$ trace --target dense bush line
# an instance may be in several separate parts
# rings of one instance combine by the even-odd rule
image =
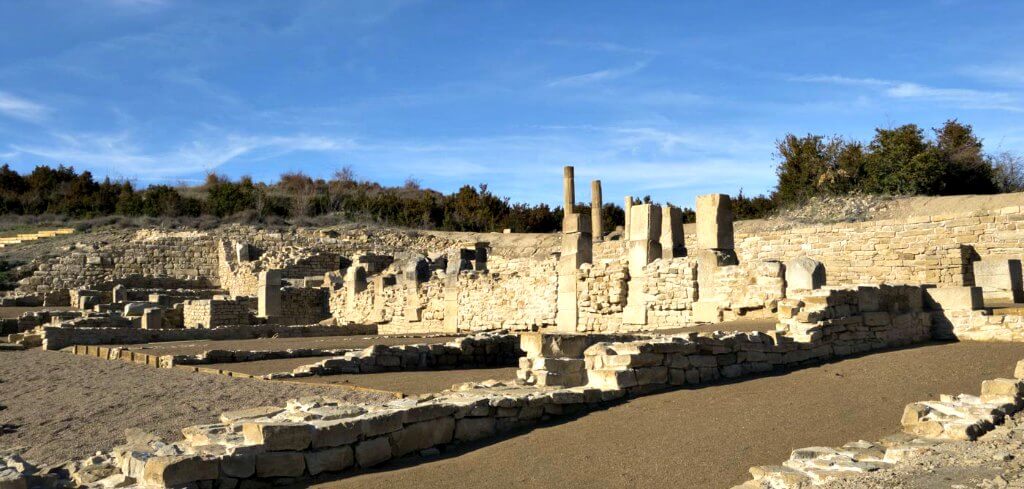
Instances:
[[[330,215],[346,220],[373,221],[396,226],[462,231],[494,231],[509,228],[517,232],[551,232],[561,228],[562,208],[515,203],[491,193],[486,185],[464,186],[450,195],[422,188],[412,179],[399,187],[386,187],[374,182],[356,180],[350,168],[342,169],[329,179],[315,179],[300,173],[284,173],[276,183],[266,184],[244,177],[236,181],[211,173],[202,185],[173,187],[159,184],[138,190],[131,182],[106,180],[97,182],[89,171],[78,173],[71,167],[39,166],[24,176],[4,165],[0,169],[0,214],[34,215],[51,214],[80,218],[114,215],[161,217],[237,217],[256,221],[272,218],[300,218]],[[941,195],[1024,191],[1024,166],[1020,157],[1007,153],[987,155],[971,127],[952,120],[935,130],[935,139],[926,138],[923,129],[911,124],[891,129],[876,129],[875,137],[867,144],[838,137],[788,135],[777,142],[778,184],[772,194],[750,197],[740,192],[734,199],[734,212],[739,219],[762,217],[774,213],[781,207],[800,204],[811,197],[855,193],[906,195]],[[602,211],[606,230],[624,222],[623,208],[609,202]],[[685,221],[694,221],[693,209],[685,208]],[[579,205],[576,211],[590,214],[589,206]],[[650,196],[636,202],[651,202]]]

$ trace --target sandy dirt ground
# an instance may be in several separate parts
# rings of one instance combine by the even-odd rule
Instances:
[[[370,336],[336,336],[281,338],[262,338],[242,340],[222,340],[218,341],[202,340],[195,340],[127,345],[110,345],[135,350],[144,350],[148,353],[164,355],[196,354],[212,350],[282,350],[303,348],[346,349],[361,349],[375,344],[392,345],[445,343],[459,337],[452,336],[415,337],[411,336]]]
[[[968,342],[928,346],[874,354],[778,375],[695,389],[686,389],[638,398],[567,422],[546,426],[488,445],[451,450],[432,460],[413,458],[336,481],[322,482],[315,487],[332,489],[366,487],[412,488],[473,487],[645,488],[650,487],[727,488],[747,480],[749,466],[781,463],[794,448],[818,445],[833,446],[860,439],[874,440],[899,431],[902,408],[910,402],[935,398],[942,393],[978,393],[981,380],[1012,375],[1014,364],[1024,357],[1024,344]]]
[[[137,427],[174,440],[181,439],[180,429],[190,425],[215,422],[222,411],[267,405],[283,405],[288,399],[310,395],[323,395],[357,401],[380,402],[394,397],[331,387],[242,379],[170,369],[158,369],[121,362],[34,349],[18,352],[0,352],[0,444],[0,448],[25,447],[24,457],[37,463],[51,463],[82,456],[123,443],[125,428]]]
[[[416,395],[436,392],[450,388],[454,384],[469,382],[479,382],[492,379],[510,381],[516,378],[516,368],[512,367],[504,368],[490,368],[408,372],[396,372],[350,375],[341,375],[319,376],[299,378],[290,380],[313,384],[331,384],[362,387],[397,392],[408,395]]]

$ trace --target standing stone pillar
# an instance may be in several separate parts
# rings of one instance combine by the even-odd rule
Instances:
[[[683,234],[682,211],[680,208],[671,205],[667,205],[662,208],[660,241],[662,252],[662,258],[668,259],[685,256],[686,254],[684,232]]]
[[[123,284],[116,284],[112,289],[112,303],[122,303],[127,302],[127,291]]]
[[[643,286],[645,279],[644,267],[662,255],[660,240],[662,212],[660,206],[652,204],[631,205],[630,214],[629,242],[627,242],[628,266],[630,280],[627,292],[627,302],[623,312],[623,324],[647,325],[647,306],[648,298]]]
[[[562,248],[557,266],[558,288],[556,324],[559,331],[573,332],[577,331],[578,325],[577,293],[578,287],[577,272],[581,264],[592,262],[592,238],[589,232],[590,228],[584,217],[576,213],[565,216],[563,223]]]
[[[163,311],[159,308],[145,308],[141,317],[141,329],[163,329]]]
[[[281,316],[281,270],[266,270],[259,273],[259,282],[257,296],[258,316],[262,318],[271,318]]]
[[[720,286],[716,277],[720,268],[739,264],[734,248],[734,238],[733,217],[730,197],[724,194],[698,195],[696,204],[697,228],[698,301],[693,304],[694,319],[699,322],[720,322],[723,318],[724,305],[728,300],[728,290]]]
[[[354,306],[355,299],[359,293],[367,289],[367,279],[366,268],[362,265],[357,265],[353,264],[346,272],[344,286],[348,292],[347,303],[350,309]]]
[[[563,211],[565,215],[567,215],[575,213],[575,198],[574,175],[574,166],[565,166],[563,169],[563,190],[564,204]]]
[[[708,194],[697,197],[696,213],[697,217],[697,244],[699,249],[728,250],[734,250],[734,239],[733,216],[730,197],[725,194]]]
[[[593,242],[599,242],[603,240],[604,233],[602,226],[602,208],[603,204],[601,182],[600,180],[593,180],[591,183],[591,231]]]
[[[633,205],[633,201],[632,196],[626,196],[624,199],[624,219],[623,240],[628,242],[630,233],[631,209]]]

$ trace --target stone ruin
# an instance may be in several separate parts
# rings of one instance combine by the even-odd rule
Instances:
[[[517,381],[465,385],[432,396],[375,406],[342,405],[326,400],[297,400],[286,406],[222,415],[222,423],[186,428],[184,441],[136,443],[80,463],[78,467],[111,467],[106,485],[139,482],[158,487],[195,484],[229,487],[242,481],[268,482],[368,466],[447,444],[477,440],[662,389],[701,385],[823,363],[847,356],[941,339],[1024,341],[1024,287],[1021,272],[1024,237],[1016,228],[1024,213],[1022,207],[876,223],[848,223],[777,230],[746,230],[734,223],[730,198],[723,194],[702,195],[695,200],[696,223],[684,225],[682,209],[625,199],[625,223],[621,229],[603,229],[601,180],[591,181],[591,215],[577,212],[574,168],[563,171],[564,216],[561,233],[549,235],[407,233],[386,238],[304,229],[279,234],[237,226],[210,232],[139,231],[124,244],[71,246],[59,257],[41,263],[3,303],[71,307],[65,311],[37,311],[1,323],[9,344],[45,347],[163,367],[331,354],[331,358],[269,378],[491,365],[517,365]],[[160,359],[110,346],[159,341],[339,335],[348,334],[463,336],[446,345],[376,346],[357,351],[223,352]],[[903,419],[909,433],[972,439],[1022,400],[1019,381],[1001,380],[983,388],[982,398],[959,397],[912,405]],[[757,469],[753,483],[813,479],[824,473],[816,464],[872,452],[864,468],[881,467],[889,453],[869,444],[796,454],[783,468]],[[763,322],[759,331],[729,331],[735,321]]]

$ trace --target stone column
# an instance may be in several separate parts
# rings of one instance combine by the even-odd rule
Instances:
[[[259,282],[257,294],[258,317],[265,318],[271,318],[280,316],[281,312],[281,270],[266,270],[259,273]]]
[[[632,196],[626,196],[624,199],[624,224],[623,235],[622,239],[625,241],[629,240],[630,229],[631,213],[631,209],[633,205],[633,201]]]
[[[602,208],[603,204],[601,182],[600,180],[593,180],[591,184],[591,231],[593,242],[599,242],[603,240],[604,233],[602,226]]]
[[[565,166],[563,169],[563,180],[564,214],[567,215],[575,213],[575,198],[574,175],[574,166]]]
[[[684,232],[683,234],[682,211],[680,208],[671,205],[667,205],[662,208],[660,245],[662,250],[662,258],[668,259],[685,256],[686,254]]]
[[[662,255],[660,241],[662,212],[660,206],[653,204],[631,205],[630,214],[629,240],[627,241],[628,267],[630,279],[627,294],[627,302],[623,312],[623,324],[642,325],[647,324],[647,308],[648,296],[642,289],[645,278],[644,267]]]

